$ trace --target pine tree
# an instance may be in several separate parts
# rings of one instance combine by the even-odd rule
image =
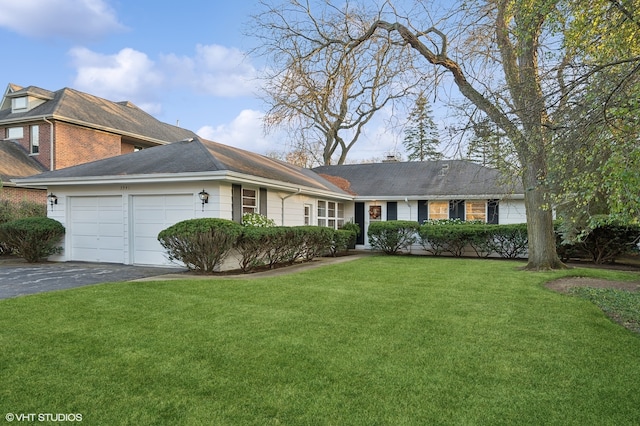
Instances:
[[[414,161],[437,160],[443,157],[442,153],[438,151],[439,141],[438,129],[432,117],[432,109],[426,98],[421,94],[416,101],[416,105],[409,115],[409,125],[405,131],[405,137],[403,143],[407,152],[409,161]]]
[[[473,125],[473,136],[469,142],[467,149],[467,158],[472,161],[482,165],[494,168],[500,168],[505,166],[507,162],[506,148],[502,146],[501,140],[504,135],[500,133],[492,123],[485,119]]]

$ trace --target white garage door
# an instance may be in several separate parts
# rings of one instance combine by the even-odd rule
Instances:
[[[162,195],[134,196],[132,202],[132,210],[133,214],[132,223],[133,246],[132,251],[134,264],[149,265],[173,265],[167,258],[166,252],[157,239],[159,232],[168,227],[178,222],[195,217],[193,194],[184,195]]]
[[[101,197],[70,197],[71,218],[70,222],[71,244],[71,260],[80,261],[97,262],[124,263],[124,226],[122,196],[103,196]]]

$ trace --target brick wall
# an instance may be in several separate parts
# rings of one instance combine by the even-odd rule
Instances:
[[[10,187],[4,187],[0,188],[0,200],[7,200],[11,202],[15,202],[28,201],[40,203],[46,205],[47,201],[47,194],[46,190],[37,189],[33,189]]]
[[[59,169],[75,165],[110,157],[116,156],[121,154],[121,140],[120,136],[64,123],[57,122],[55,129],[56,146],[55,147],[55,168]]]

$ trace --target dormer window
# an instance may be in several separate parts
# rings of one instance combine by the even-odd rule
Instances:
[[[28,106],[28,101],[26,96],[22,97],[14,98],[12,100],[12,112],[18,112],[26,110]]]

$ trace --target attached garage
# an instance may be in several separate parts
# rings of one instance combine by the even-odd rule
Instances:
[[[70,260],[93,262],[125,263],[124,247],[123,242],[125,226],[123,211],[123,196],[105,196],[99,197],[85,196],[69,197],[70,213],[70,218],[67,232],[70,234]]]
[[[132,230],[132,263],[142,265],[171,265],[172,263],[167,259],[166,252],[157,239],[158,232],[178,222],[195,217],[193,194],[179,194],[177,195],[138,195],[132,196],[131,208],[132,212],[131,226]]]

